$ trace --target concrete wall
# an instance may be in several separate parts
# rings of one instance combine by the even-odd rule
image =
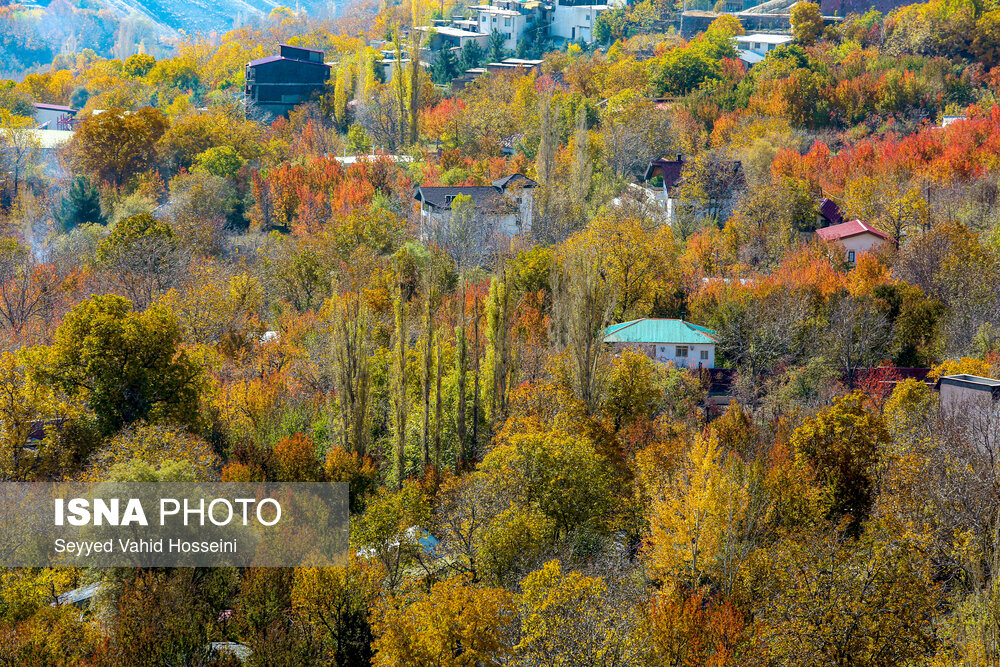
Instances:
[[[612,343],[608,345],[616,355],[628,348],[636,349],[652,359],[661,363],[672,363],[681,368],[689,368],[694,369],[715,367],[715,344],[692,344],[682,345],[671,343]],[[678,347],[687,348],[687,356],[678,355]]]
[[[874,247],[886,241],[872,234],[865,233],[844,239],[841,242],[845,249],[845,258],[851,262],[851,253],[854,252],[854,256],[853,262],[856,262],[858,257],[862,254],[869,251]]]

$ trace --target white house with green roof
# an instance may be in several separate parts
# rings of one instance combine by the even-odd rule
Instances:
[[[656,361],[663,363],[674,363],[677,367],[694,368],[715,368],[715,350],[717,342],[714,331],[679,319],[653,318],[643,318],[610,326],[605,329],[604,342],[617,352],[630,348],[637,349]]]

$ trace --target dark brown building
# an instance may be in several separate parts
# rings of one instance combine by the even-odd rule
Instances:
[[[247,104],[274,116],[282,115],[286,116],[291,109],[310,98],[313,94],[322,90],[330,75],[330,66],[324,63],[323,51],[280,44],[280,55],[267,57],[249,62],[246,67],[246,78],[245,97]]]

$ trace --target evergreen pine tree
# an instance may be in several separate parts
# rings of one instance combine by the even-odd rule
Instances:
[[[101,210],[99,190],[87,178],[81,176],[74,180],[68,193],[61,201],[55,216],[63,231],[67,232],[83,224],[90,223],[105,225],[107,221]]]
[[[451,49],[445,48],[441,52],[437,61],[432,68],[432,77],[435,82],[441,84],[447,84],[459,74],[459,66],[457,58]]]
[[[485,53],[479,43],[473,40],[466,42],[463,48],[461,58],[461,66],[463,71],[468,69],[477,68],[482,65],[485,58]]]
[[[488,56],[489,62],[501,62],[507,55],[506,49],[504,47],[504,38],[502,34],[494,30],[490,36],[488,46]]]

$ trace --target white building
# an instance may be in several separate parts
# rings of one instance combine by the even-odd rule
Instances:
[[[1000,380],[965,374],[954,375],[941,377],[936,383],[935,388],[939,393],[940,407],[945,416],[952,416],[963,413],[967,413],[971,410],[985,408],[995,412],[1000,398]]]
[[[617,352],[630,348],[638,350],[660,363],[672,363],[680,368],[703,369],[715,368],[715,352],[717,341],[713,330],[677,319],[657,318],[644,318],[610,326],[605,329],[604,342]]]
[[[569,41],[580,41],[588,44],[594,41],[593,28],[599,14],[608,10],[614,5],[604,4],[566,4],[557,0],[553,7],[551,24],[549,30],[550,36],[565,39]]]
[[[753,33],[748,35],[738,36],[733,38],[740,59],[749,66],[759,63],[766,57],[767,53],[784,44],[791,42],[793,38],[787,35],[760,33]]]
[[[436,51],[446,48],[462,48],[469,42],[476,42],[485,50],[489,39],[489,33],[477,32],[453,26],[419,26],[414,29],[423,35],[424,44],[428,45],[431,50]]]
[[[40,103],[34,103],[34,109],[35,107],[34,118],[39,130],[66,131],[73,129],[73,120],[77,111],[68,106]]]
[[[478,31],[488,36],[493,32],[497,32],[504,37],[504,48],[510,50],[516,49],[518,43],[532,21],[532,16],[512,9],[490,5],[475,5],[470,8],[476,16],[477,27]]]

